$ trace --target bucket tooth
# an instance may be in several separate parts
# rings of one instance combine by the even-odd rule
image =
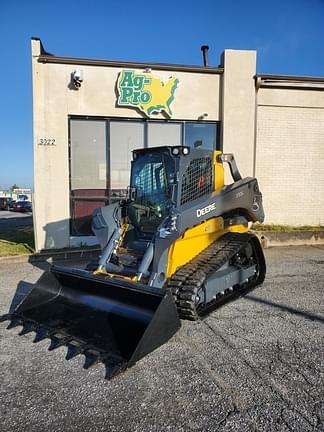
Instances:
[[[33,341],[35,343],[39,342],[49,337],[50,337],[49,330],[41,326],[39,326],[36,331],[36,333],[35,337]]]
[[[100,361],[100,357],[99,353],[97,353],[89,351],[85,351],[84,353],[85,357],[85,361],[83,367],[84,369],[88,369]]]
[[[7,327],[8,331],[9,330],[11,329],[22,325],[22,320],[19,318],[12,317],[11,320],[11,321]]]
[[[26,321],[22,323],[23,327],[19,333],[20,336],[25,335],[34,331],[35,331],[36,327],[35,323]]]
[[[70,342],[71,342],[73,338],[70,336],[65,336],[61,337],[55,336],[51,336],[51,342],[49,347],[48,348],[49,351],[51,351],[65,345]]]
[[[0,317],[0,322],[4,322],[8,320],[11,320],[12,316],[11,314],[5,314],[1,316]]]
[[[110,357],[101,361],[104,363],[105,367],[105,379],[109,380],[126,370],[127,366],[127,363],[120,359],[118,359],[114,357]]]
[[[69,360],[84,352],[84,348],[81,346],[77,346],[72,344],[68,344],[67,346],[68,350],[67,348],[66,360]]]

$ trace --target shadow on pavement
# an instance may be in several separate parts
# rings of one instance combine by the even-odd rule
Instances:
[[[309,312],[300,310],[287,305],[282,304],[273,302],[268,300],[262,299],[258,297],[247,294],[245,297],[246,299],[262,304],[268,305],[272,307],[277,308],[286,312],[308,319],[312,321],[317,321],[323,323],[324,323],[324,316],[323,316]]]
[[[13,229],[17,226],[33,225],[33,217],[31,213],[20,213],[4,212],[0,212],[0,229],[2,230]]]

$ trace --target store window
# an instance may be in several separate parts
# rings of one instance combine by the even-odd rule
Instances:
[[[181,123],[166,123],[152,122],[148,122],[147,126],[148,128],[148,147],[169,146],[174,146],[182,144],[181,135],[181,130],[182,126]]]
[[[70,200],[71,214],[70,235],[75,236],[89,236],[93,235],[91,228],[92,213],[94,209],[125,198],[129,181],[132,150],[145,147],[170,146],[181,145],[212,150],[220,148],[219,137],[219,122],[197,122],[123,119],[103,118],[89,118],[71,117],[70,122]]]
[[[107,166],[106,121],[71,120],[70,125],[70,173],[71,219],[70,233],[74,236],[85,235],[92,235],[91,224],[92,212],[96,208],[106,205],[108,201]]]
[[[110,178],[111,200],[112,202],[126,197],[127,188],[129,185],[129,180],[131,161],[132,150],[144,147],[144,125],[142,122],[120,121],[109,121],[109,126],[110,162]]]
[[[206,149],[211,150],[215,150],[219,148],[218,141],[218,136],[217,123],[202,123],[186,122],[185,127],[184,136],[185,134],[184,144],[189,147]]]

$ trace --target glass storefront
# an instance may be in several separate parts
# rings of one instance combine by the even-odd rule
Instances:
[[[217,123],[200,123],[186,122],[184,129],[185,133],[184,140],[184,145],[191,147],[207,149],[211,150],[218,149],[217,144],[218,133],[217,132]]]
[[[103,118],[104,119],[78,118],[70,117],[70,206],[71,212],[70,235],[75,236],[85,236],[92,235],[91,226],[92,213],[94,209],[106,205],[111,202],[125,198],[129,182],[131,151],[137,148],[162,146],[167,145],[184,145],[196,148],[213,149],[220,149],[219,130],[219,122],[198,122],[139,120]]]

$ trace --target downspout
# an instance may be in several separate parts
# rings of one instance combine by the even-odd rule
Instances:
[[[257,125],[258,119],[258,91],[260,87],[260,83],[261,81],[260,77],[256,76],[255,77],[255,97],[254,118],[254,139],[253,160],[253,177],[257,176],[256,175],[256,161],[257,141],[257,137],[258,123]]]

